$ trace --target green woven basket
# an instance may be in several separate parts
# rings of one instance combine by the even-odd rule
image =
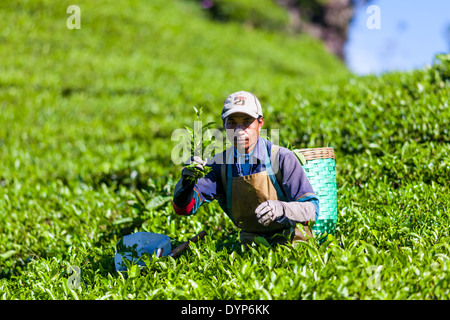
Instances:
[[[323,234],[333,234],[335,230],[337,222],[337,195],[336,174],[334,149],[330,147],[320,148],[298,149],[294,151],[303,155],[303,167],[310,182],[315,192],[319,199],[320,212],[318,220],[314,223],[312,229],[317,237]]]

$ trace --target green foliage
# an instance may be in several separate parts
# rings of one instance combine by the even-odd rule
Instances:
[[[197,122],[194,122],[194,128],[186,127],[190,134],[190,152],[191,158],[195,156],[199,156],[203,161],[208,161],[208,158],[203,158],[206,153],[212,157],[215,155],[217,149],[215,145],[222,145],[223,141],[218,142],[211,139],[205,139],[205,135],[208,131],[216,122],[210,122],[203,124],[201,116],[203,112],[202,107],[198,109],[194,107],[195,112],[197,117]],[[197,163],[192,163],[185,166],[195,175],[186,177],[187,180],[195,183],[199,179],[205,177],[212,169],[211,167],[205,166],[201,169],[197,168]],[[198,122],[199,126],[196,126]]]
[[[435,68],[437,73],[437,77],[441,78],[442,82],[450,79],[450,54],[437,54],[435,58]]]
[[[211,17],[217,20],[227,22],[235,22],[249,26],[269,30],[277,30],[279,31],[286,30],[289,22],[288,13],[273,0],[249,0],[245,1],[235,0],[214,0],[211,7],[206,8]]]
[[[65,25],[67,1],[0,2],[1,53],[0,104],[0,223],[0,295],[2,299],[448,299],[450,278],[449,189],[450,162],[448,97],[450,89],[448,56],[439,56],[435,65],[416,71],[361,77],[350,75],[339,61],[325,52],[321,44],[305,36],[298,37],[208,21],[197,4],[183,1],[137,1],[121,3],[77,1],[82,11],[81,30],[68,30]],[[246,251],[240,246],[236,229],[214,200],[189,217],[176,216],[170,200],[181,168],[172,164],[170,157],[172,131],[191,125],[192,105],[202,107],[205,124],[218,119],[226,95],[239,90],[253,91],[260,98],[265,116],[265,129],[280,129],[280,143],[301,148],[331,146],[335,149],[338,190],[338,222],[336,233],[319,246],[317,239],[294,246],[267,247],[261,244]],[[115,244],[125,235],[139,231],[168,234],[175,246],[205,229],[209,235],[178,258],[150,259],[142,270],[136,266],[128,276],[114,271]],[[70,286],[72,265],[81,270],[79,286]],[[237,37],[244,45],[235,45]]]
[[[330,0],[294,0],[294,3],[301,9],[300,11],[302,15],[303,18],[308,20],[311,21],[323,20],[324,10],[323,11],[323,6],[327,4]]]

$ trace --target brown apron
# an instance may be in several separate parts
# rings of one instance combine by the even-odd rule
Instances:
[[[240,237],[241,243],[251,245],[255,237],[260,236],[264,237],[270,244],[281,244],[298,240],[307,240],[307,236],[312,237],[310,229],[306,226],[291,228],[287,228],[283,225],[274,221],[266,227],[258,222],[255,214],[255,210],[259,205],[267,200],[281,200],[278,195],[271,179],[267,171],[263,171],[245,176],[235,177],[231,177],[231,172],[227,172],[228,179],[232,178],[231,185],[231,210],[234,223],[240,230]],[[229,166],[228,170],[231,170],[231,166]]]

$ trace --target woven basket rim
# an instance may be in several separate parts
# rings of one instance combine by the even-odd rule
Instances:
[[[295,151],[299,152],[304,156],[307,161],[309,160],[324,159],[335,159],[334,148],[330,147],[323,147],[319,148],[312,148],[296,149]]]

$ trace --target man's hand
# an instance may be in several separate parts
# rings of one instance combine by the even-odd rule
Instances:
[[[257,219],[259,223],[267,227],[271,222],[284,215],[284,209],[283,202],[276,200],[267,200],[259,205],[255,210],[255,214]]]
[[[186,163],[186,167],[184,167],[182,171],[182,175],[183,179],[190,177],[194,178],[198,176],[198,172],[203,172],[205,169],[206,162],[201,159],[201,158],[197,156],[192,156]]]
[[[283,218],[283,219],[276,221],[284,224],[287,221],[291,221],[292,223],[310,221],[315,221],[315,207],[313,203],[307,202],[285,202],[277,200],[267,200],[259,205],[255,210],[255,214],[257,219],[260,224],[267,226],[272,222],[280,218]],[[285,216],[288,219],[284,219]]]

